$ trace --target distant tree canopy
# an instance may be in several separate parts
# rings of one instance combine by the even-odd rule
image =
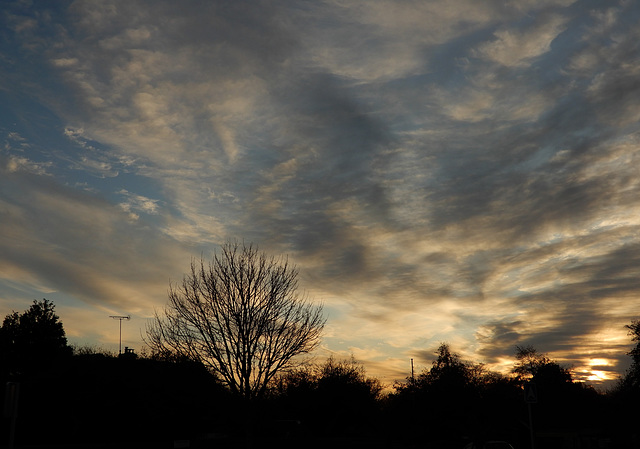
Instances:
[[[202,363],[227,384],[231,391],[249,399],[264,395],[270,382],[278,372],[292,365],[295,356],[312,351],[318,343],[325,323],[321,306],[315,306],[297,293],[298,271],[283,257],[269,257],[250,244],[226,243],[207,266],[202,259],[199,264],[192,261],[190,273],[185,276],[181,284],[170,286],[168,305],[147,328],[145,341],[152,351],[163,356],[191,359]]]
[[[407,426],[429,431],[424,423],[429,423],[430,431],[439,438],[447,438],[447,436],[464,434],[476,436],[497,426],[505,426],[513,420],[514,413],[508,413],[521,399],[520,388],[513,379],[488,370],[482,364],[465,361],[457,354],[453,352],[448,344],[444,343],[438,347],[432,366],[414,377],[409,377],[406,382],[395,386],[396,392],[390,399],[397,412],[410,410],[407,422],[399,422],[398,426]]]
[[[629,334],[632,338],[632,341],[637,342],[635,346],[627,353],[632,359],[632,364],[622,380],[621,385],[622,388],[628,390],[635,390],[636,392],[640,390],[640,320],[633,320],[630,324],[625,326],[628,330]]]
[[[481,364],[475,364],[461,360],[459,355],[452,352],[448,344],[442,343],[438,348],[436,352],[437,356],[430,369],[424,371],[414,378],[409,378],[407,384],[397,386],[398,389],[415,389],[424,391],[429,390],[433,390],[442,391],[452,389],[458,390],[476,386],[478,384],[483,382],[483,377],[486,372]]]
[[[357,401],[356,397],[366,401],[374,401],[378,399],[382,390],[382,386],[378,380],[367,376],[364,367],[353,358],[346,360],[340,360],[330,357],[323,364],[290,370],[275,380],[275,390],[278,394],[295,396],[307,391],[313,390],[321,392],[321,396],[325,399],[329,396],[335,396],[334,400],[340,398],[345,401]]]
[[[346,360],[340,360],[330,357],[324,364],[319,367],[317,375],[318,388],[322,391],[331,392],[337,396],[357,396],[366,401],[373,401],[378,399],[383,387],[376,378],[367,377],[364,367],[353,358]]]
[[[512,371],[522,380],[533,380],[537,382],[552,383],[560,384],[563,383],[570,383],[573,381],[570,369],[564,368],[544,354],[539,353],[533,346],[516,346],[516,363]]]
[[[636,345],[629,353],[632,357],[635,362],[640,363],[640,320],[633,320],[631,324],[624,326],[628,329],[629,333],[632,337],[632,341],[638,342]]]
[[[477,384],[480,380],[483,370],[482,365],[462,361],[458,355],[451,352],[449,345],[442,343],[437,352],[438,357],[433,363],[431,369],[421,375],[423,381],[440,386],[453,387],[462,387]]]
[[[0,328],[0,347],[2,352],[4,374],[18,375],[31,372],[40,366],[44,366],[60,358],[71,354],[71,349],[68,345],[63,325],[55,313],[55,307],[53,303],[44,299],[40,301],[34,301],[28,310],[22,313],[14,312],[6,316]]]
[[[605,420],[604,411],[598,399],[598,395],[594,388],[582,382],[574,382],[571,369],[561,366],[558,362],[539,352],[532,346],[516,346],[516,361],[513,371],[521,383],[531,382],[535,385],[536,397],[537,422],[539,428],[553,428],[561,423],[566,426],[579,426],[586,422],[592,421],[596,422]]]
[[[378,379],[367,376],[364,367],[354,359],[340,360],[331,357],[322,364],[302,367],[290,370],[277,378],[274,383],[273,391],[279,403],[286,411],[291,419],[301,420],[317,434],[344,435],[356,429],[375,426],[373,417],[377,411],[382,389],[382,385]]]

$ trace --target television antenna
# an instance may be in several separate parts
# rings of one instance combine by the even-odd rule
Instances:
[[[119,355],[123,354],[122,353],[121,351],[122,341],[121,335],[122,333],[122,321],[125,320],[130,320],[131,316],[129,315],[127,316],[110,316],[110,318],[119,320]]]

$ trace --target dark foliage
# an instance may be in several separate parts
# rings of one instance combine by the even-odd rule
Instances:
[[[636,391],[640,390],[640,320],[634,320],[632,323],[626,326],[633,341],[638,343],[627,353],[633,359],[630,367],[623,380],[623,388]]]
[[[539,353],[533,346],[516,346],[516,363],[513,370],[520,380],[529,380],[547,382],[551,384],[563,384],[572,382],[572,376],[570,370],[562,367],[544,354]]]
[[[22,381],[17,434],[19,444],[78,444],[83,443],[172,441],[176,439],[196,439],[209,433],[221,432],[232,433],[232,404],[227,392],[200,364],[163,362],[144,358],[116,357],[98,353],[74,356],[56,370],[44,370]]]
[[[395,386],[395,393],[383,395],[381,382],[366,375],[364,367],[355,361],[330,359],[320,365],[308,365],[287,371],[271,382],[268,396],[256,401],[235,395],[202,364],[178,357],[164,358],[108,354],[89,348],[77,348],[71,356],[65,340],[59,339],[54,348],[63,348],[55,363],[38,363],[36,369],[22,371],[17,433],[17,446],[38,445],[124,447],[172,447],[174,440],[190,440],[190,447],[214,447],[223,448],[260,447],[409,448],[413,447],[461,449],[472,442],[478,447],[490,440],[507,440],[517,449],[529,447],[529,409],[532,414],[536,443],[539,448],[638,447],[637,415],[638,384],[628,380],[637,365],[637,346],[630,353],[634,366],[615,391],[604,394],[573,380],[571,372],[532,347],[518,347],[512,375],[507,376],[489,371],[483,365],[463,360],[445,344],[440,345],[431,368]],[[5,330],[18,329],[23,315],[25,323],[49,323],[59,337],[63,326],[53,312],[53,303],[36,303],[25,314],[10,314],[2,325]],[[529,382],[535,383],[538,402],[526,404],[522,387]],[[629,327],[634,341],[639,341],[637,321]],[[7,436],[6,419],[0,432]]]
[[[430,368],[414,378],[408,378],[406,383],[397,385],[396,392],[389,400],[392,413],[391,419],[405,416],[396,424],[410,440],[421,440],[438,441],[440,446],[461,447],[466,439],[473,440],[480,440],[491,437],[507,438],[513,441],[519,425],[518,420],[522,403],[520,386],[515,380],[486,370],[482,365],[464,361],[456,354],[452,352],[447,344],[442,344],[436,352],[437,358]]]
[[[43,369],[47,369],[52,365],[71,355],[71,349],[68,345],[63,325],[55,313],[55,307],[53,303],[44,299],[40,301],[34,301],[29,309],[22,313],[14,312],[6,316],[0,328],[1,373],[3,377],[17,379]]]
[[[629,446],[634,447],[640,447],[640,429],[638,429],[638,423],[640,419],[640,413],[637,406],[640,402],[640,320],[633,320],[630,324],[625,326],[635,345],[627,354],[631,357],[631,366],[612,391],[608,393],[608,398],[611,402],[610,407],[611,412],[609,421],[612,432],[624,435],[628,435]]]
[[[600,397],[594,389],[585,384],[573,381],[571,370],[562,366],[544,354],[539,353],[536,349],[530,346],[522,347],[517,346],[516,363],[513,371],[522,382],[532,382],[536,388],[538,399],[536,406],[536,421],[539,428],[549,431],[566,428],[579,429],[585,426],[592,428],[596,425],[600,428],[605,421],[605,404],[600,401]]]
[[[282,419],[299,423],[297,432],[318,437],[351,437],[355,435],[368,435],[380,424],[377,420],[379,416],[380,396],[383,387],[378,380],[367,376],[364,367],[354,360],[337,360],[330,357],[324,364],[292,370],[279,377],[274,385],[271,403],[278,411]]]

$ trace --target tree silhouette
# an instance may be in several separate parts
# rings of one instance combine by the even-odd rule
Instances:
[[[637,342],[635,346],[628,354],[632,359],[632,363],[623,380],[623,384],[627,389],[640,390],[640,320],[633,320],[632,323],[626,326],[633,341]]]
[[[364,428],[372,428],[376,425],[375,420],[378,399],[382,390],[382,384],[375,378],[368,377],[364,367],[353,358],[346,360],[338,360],[331,357],[318,369],[317,388],[317,406],[325,418],[328,430],[335,434],[344,434],[355,433]]]
[[[320,390],[337,395],[344,396],[359,397],[363,400],[368,401],[373,401],[378,398],[383,387],[378,380],[367,376],[364,367],[353,358],[346,360],[337,360],[333,357],[329,357],[326,362],[318,367],[317,383]]]
[[[420,380],[429,384],[436,385],[440,388],[463,388],[477,384],[478,376],[482,374],[482,366],[462,361],[458,355],[451,352],[449,345],[444,343],[439,346],[437,352],[438,358],[434,361],[430,370],[422,374]]]
[[[595,427],[596,423],[604,422],[604,412],[605,408],[600,402],[598,394],[591,386],[581,382],[574,382],[571,369],[564,367],[544,354],[540,353],[532,346],[521,347],[517,346],[516,363],[513,369],[521,382],[531,382],[535,384],[537,395],[537,403],[533,405],[537,431],[552,432],[570,428],[579,428],[587,423]]]
[[[630,447],[637,446],[638,436],[638,405],[640,402],[640,320],[632,320],[631,324],[625,326],[636,345],[627,353],[632,359],[630,367],[622,378],[620,378],[617,384],[608,394],[611,401],[611,408],[607,416],[608,417],[612,434],[620,435],[619,439],[622,443],[618,447]]]
[[[162,313],[158,312],[146,331],[146,343],[155,353],[194,360],[202,363],[220,378],[233,392],[250,399],[263,396],[269,383],[279,371],[292,365],[294,356],[311,351],[318,344],[325,321],[322,315],[322,307],[313,305],[297,293],[298,270],[289,264],[286,258],[269,257],[250,244],[227,243],[221,247],[221,253],[216,253],[207,267],[202,259],[198,265],[192,261],[190,273],[186,275],[180,285],[170,285],[168,304]]]
[[[67,342],[63,325],[55,313],[55,307],[53,303],[44,299],[40,301],[34,301],[28,310],[22,313],[14,312],[6,316],[0,328],[0,346],[2,353],[4,365],[3,369],[5,374],[16,376],[27,373],[31,373],[39,367],[46,366],[57,360],[70,355],[72,351]]]
[[[470,441],[479,442],[494,439],[507,439],[513,441],[521,426],[520,408],[524,403],[520,386],[514,376],[507,376],[488,370],[483,364],[464,360],[450,348],[449,344],[443,343],[435,350],[436,358],[430,367],[414,377],[410,377],[403,383],[397,383],[394,387],[396,392],[387,399],[386,415],[399,432],[406,435],[404,445],[411,445],[419,441],[427,447],[462,447]]]
[[[322,365],[306,366],[291,370],[278,377],[274,383],[275,401],[282,414],[290,419],[299,421],[307,433],[317,436],[346,436],[361,432],[365,429],[375,430],[379,409],[379,402],[382,386],[378,379],[367,376],[364,367],[353,358],[344,360],[340,360],[330,357]]]
[[[419,429],[425,434],[421,437],[440,441],[443,445],[445,440],[473,431],[479,413],[480,387],[484,373],[483,365],[470,363],[462,360],[459,355],[453,352],[448,344],[442,343],[436,351],[437,358],[433,362],[431,368],[424,371],[414,378],[409,378],[407,383],[396,385],[397,394],[394,399],[398,406],[411,410],[409,426]]]
[[[544,354],[540,353],[532,346],[516,346],[516,362],[512,371],[522,380],[530,380],[535,382],[546,389],[556,390],[563,385],[572,383],[573,381],[570,369],[565,368]]]

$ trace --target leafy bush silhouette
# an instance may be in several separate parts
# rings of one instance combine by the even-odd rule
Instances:
[[[34,301],[30,308],[22,313],[14,312],[6,316],[0,328],[0,350],[2,354],[2,377],[19,379],[41,370],[49,369],[54,364],[71,355],[71,349],[68,345],[63,325],[56,313],[54,303],[44,299],[40,301]]]
[[[317,436],[341,436],[359,434],[376,427],[376,421],[379,414],[380,398],[382,386],[378,380],[367,376],[364,367],[352,358],[348,360],[337,360],[331,356],[324,364],[292,370],[277,379],[274,389],[274,402],[284,417],[300,421],[306,432]]]

